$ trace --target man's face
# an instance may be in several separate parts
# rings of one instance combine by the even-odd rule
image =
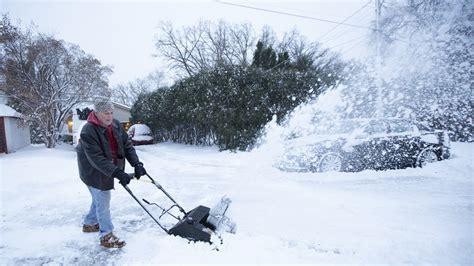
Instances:
[[[112,123],[113,119],[113,112],[111,111],[107,112],[96,112],[96,115],[101,124],[101,125],[106,127],[110,125]]]

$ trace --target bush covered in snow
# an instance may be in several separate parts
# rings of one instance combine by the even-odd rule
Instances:
[[[275,114],[280,120],[290,111],[310,97],[318,95],[326,88],[335,82],[322,83],[317,72],[279,71],[267,71],[260,68],[249,68],[234,66],[229,66],[202,72],[177,83],[169,89],[158,90],[152,93],[141,96],[132,109],[132,116],[134,120],[138,120],[151,126],[158,139],[169,140],[182,143],[211,145],[216,144],[222,149],[246,149],[249,145],[253,145],[261,130]]]
[[[338,84],[342,78],[343,64],[337,57],[315,46],[295,56],[285,51],[279,51],[261,41],[256,46],[252,65],[217,65],[208,69],[201,70],[187,78],[182,79],[168,89],[162,89],[141,96],[132,108],[132,119],[150,125],[155,134],[156,139],[191,144],[209,145],[216,144],[220,149],[243,150],[254,145],[264,126],[276,115],[278,123],[297,106],[311,98],[315,98],[325,90]]]

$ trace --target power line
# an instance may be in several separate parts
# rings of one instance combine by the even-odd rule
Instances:
[[[342,52],[340,52],[340,54],[341,56],[347,53],[357,46],[363,43],[364,39],[362,39],[356,43],[352,46],[346,50]]]
[[[369,27],[341,22],[334,21],[325,19],[322,19],[314,17],[295,14],[284,12],[278,11],[262,8],[254,7],[246,5],[236,4],[222,1],[218,0],[215,0],[216,3],[224,4],[234,6],[250,9],[262,11],[272,13],[290,16],[296,17],[313,20],[318,21],[335,24],[342,25],[359,28],[374,30],[374,29]]]
[[[342,42],[344,43],[340,43],[331,47],[329,47],[329,49],[333,49],[340,46],[344,45],[348,43],[350,43],[356,40],[358,40],[362,38],[365,38],[365,36],[359,36],[357,37],[352,39],[348,41]]]
[[[338,39],[343,36],[347,33],[351,31],[353,29],[351,28],[347,28],[343,31],[339,33],[341,34],[322,40],[317,40],[320,42],[327,42],[332,41]]]
[[[334,30],[338,27],[343,23],[344,23],[354,16],[369,5],[371,2],[371,0],[369,0],[365,5],[360,8],[348,17],[339,23],[331,29],[319,37],[320,39],[322,38]]]
[[[213,0],[217,3],[229,5],[234,6],[251,9],[261,11],[278,14],[296,17],[308,19],[318,21],[347,26],[365,29],[371,30],[375,32],[381,32],[379,33],[385,36],[389,36],[378,29],[376,29],[372,27],[368,27],[359,25],[351,24],[343,22],[340,22],[313,17],[295,14],[284,12],[277,11],[263,8],[259,8],[245,5],[237,4],[230,3],[219,0]],[[404,40],[393,37],[390,37],[394,40],[409,43],[405,41]],[[371,2],[367,3],[368,4]]]
[[[348,27],[343,30],[337,35],[330,37],[326,39],[321,39],[317,41],[322,42],[327,42],[332,41],[338,39],[343,36],[347,33],[351,31],[353,29],[349,27]],[[361,14],[367,13],[368,10],[367,9]]]

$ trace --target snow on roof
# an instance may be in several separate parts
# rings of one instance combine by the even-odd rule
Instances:
[[[94,104],[90,102],[84,102],[77,104],[73,110],[75,113],[76,111],[76,109],[85,109],[86,107],[92,110],[94,109]],[[131,107],[116,102],[112,102],[115,108],[119,108],[124,109],[128,111],[132,110],[131,109]]]
[[[12,108],[4,104],[0,104],[0,116],[3,117],[16,117],[21,118],[22,116],[22,115]]]
[[[78,103],[77,106],[76,104],[74,108],[81,109],[87,108],[92,109],[93,109],[93,105],[94,107],[93,103],[87,102],[80,102],[82,103]]]
[[[125,109],[129,111],[131,110],[131,107],[128,106],[120,103],[114,102],[113,101],[114,106],[120,108]]]

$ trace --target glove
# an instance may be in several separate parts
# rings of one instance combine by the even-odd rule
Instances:
[[[145,168],[143,167],[143,163],[140,162],[136,164],[134,168],[135,170],[135,177],[138,179],[142,176],[147,174]]]
[[[124,186],[129,184],[131,179],[129,175],[123,171],[117,168],[114,172],[112,176],[118,179],[120,184],[122,184]]]

